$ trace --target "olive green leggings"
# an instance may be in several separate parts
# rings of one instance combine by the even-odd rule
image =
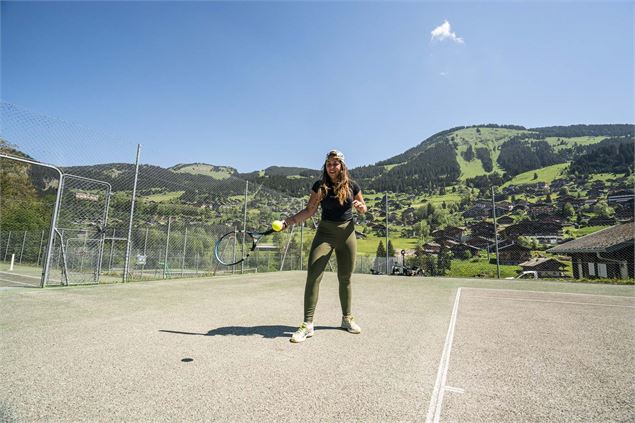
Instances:
[[[353,221],[337,222],[321,220],[316,235],[312,243],[308,266],[307,279],[305,287],[304,304],[304,322],[312,322],[319,294],[319,286],[325,269],[333,251],[335,251],[337,262],[337,271],[339,283],[339,296],[343,315],[351,315],[351,277],[355,262],[357,245]]]

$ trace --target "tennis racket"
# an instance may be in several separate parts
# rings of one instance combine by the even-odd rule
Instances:
[[[214,254],[217,261],[221,264],[227,266],[232,266],[240,263],[247,259],[252,252],[256,250],[257,245],[261,238],[274,232],[274,229],[270,229],[264,232],[242,231],[236,231],[228,232],[216,241],[214,248]]]

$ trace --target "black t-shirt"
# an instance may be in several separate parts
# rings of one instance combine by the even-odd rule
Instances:
[[[334,192],[333,184],[329,181],[327,184],[328,188],[327,195],[321,200],[322,216],[322,220],[341,222],[348,221],[353,219],[352,206],[353,199],[361,190],[358,184],[353,181],[350,182],[350,186],[352,190],[352,194],[346,200],[343,205],[340,205],[339,201]],[[322,181],[315,181],[311,189],[318,194]]]

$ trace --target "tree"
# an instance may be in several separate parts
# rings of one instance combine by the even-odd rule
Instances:
[[[446,247],[442,245],[439,253],[437,256],[437,274],[441,276],[445,276],[447,271],[451,270],[451,258],[452,258],[451,254]]]
[[[427,236],[428,238],[430,234],[430,228],[428,223],[426,220],[422,220],[416,224],[415,227],[419,238],[422,242],[426,240]]]
[[[376,257],[385,257],[386,255],[386,250],[382,241],[383,240],[380,240],[378,245],[376,253]]]
[[[614,213],[614,209],[609,206],[605,200],[599,200],[593,207],[593,211],[598,217],[603,218],[609,218],[613,216],[615,212]]]
[[[388,243],[388,256],[390,257],[394,257],[395,255],[395,251],[391,240],[389,238]]]
[[[572,204],[568,202],[564,204],[562,209],[562,213],[565,218],[569,220],[573,220],[575,217],[575,208],[571,205]]]

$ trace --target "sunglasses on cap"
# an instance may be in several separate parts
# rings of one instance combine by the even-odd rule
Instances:
[[[326,156],[326,160],[333,158],[335,158],[343,162],[344,162],[345,158],[343,153],[337,150],[332,150],[328,152]]]

